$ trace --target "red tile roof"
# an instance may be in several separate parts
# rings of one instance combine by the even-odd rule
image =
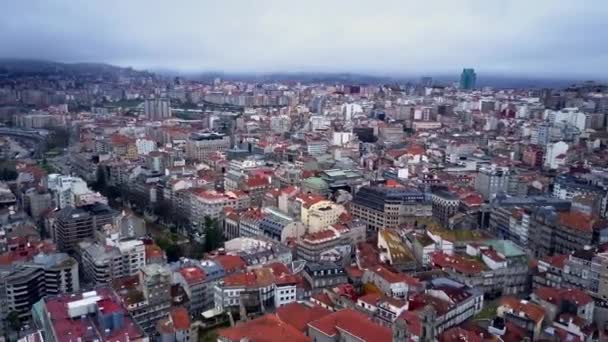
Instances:
[[[521,300],[515,297],[507,296],[500,299],[500,305],[511,308],[515,314],[521,317],[518,313],[523,313],[528,318],[536,323],[540,322],[544,319],[545,313],[544,309],[540,306],[534,303],[527,301]]]
[[[534,294],[544,301],[557,305],[558,305],[565,300],[578,306],[583,306],[589,303],[593,300],[590,296],[583,291],[579,289],[575,289],[569,288],[567,289],[547,287],[540,287],[534,290]]]
[[[190,317],[188,312],[185,308],[181,307],[172,308],[170,313],[173,324],[176,330],[186,330],[190,329],[191,322],[190,321]]]
[[[389,283],[397,283],[402,282],[410,286],[419,286],[421,281],[411,276],[401,273],[391,271],[385,267],[381,266],[378,266],[369,270],[373,272],[384,279]]]
[[[302,240],[313,244],[316,244],[336,239],[338,238],[338,234],[332,229],[326,229],[315,232],[307,234],[302,237]]]
[[[251,342],[309,342],[309,339],[300,331],[289,324],[282,321],[275,315],[268,314],[253,320],[239,324],[230,328],[220,330],[218,334],[220,338],[234,342],[239,342],[245,338]]]
[[[388,342],[392,341],[392,333],[390,329],[382,326],[373,322],[364,314],[351,309],[344,309],[326,316],[318,320],[309,323],[310,327],[323,333],[328,336],[335,336],[344,332],[353,336],[362,341],[375,342]]]
[[[213,258],[213,260],[221,265],[224,269],[227,274],[233,273],[238,271],[245,270],[247,266],[246,262],[242,257],[235,255],[218,255]]]
[[[327,305],[328,307],[332,307],[335,305],[334,304],[330,297],[325,293],[318,293],[313,295],[312,294],[311,299],[314,301],[318,302],[318,303]]]
[[[370,305],[377,306],[378,302],[382,296],[378,293],[369,293],[359,298],[358,300],[360,300],[365,303]]]
[[[569,256],[566,254],[562,254],[564,255],[555,255],[546,257],[541,260],[543,261],[554,267],[559,269],[563,269],[564,266],[566,261],[567,261]]]
[[[227,286],[235,286],[252,287],[257,284],[257,280],[255,274],[251,272],[244,273],[238,273],[227,275],[224,279],[224,284]]]
[[[316,304],[308,305],[301,303],[294,302],[281,307],[277,309],[276,314],[280,320],[290,325],[300,331],[306,333],[308,327],[308,323],[319,319],[330,314],[330,311]]]
[[[443,332],[439,337],[439,342],[481,342],[484,340],[480,336],[474,333],[459,327],[453,327]]]
[[[32,260],[34,256],[40,253],[44,253],[46,254],[55,252],[56,248],[55,244],[49,240],[38,241],[37,238],[34,240],[28,237],[13,237],[8,239],[7,244],[12,250],[0,255],[0,265],[9,265],[16,262],[23,262]]]
[[[198,283],[203,282],[206,277],[206,275],[203,270],[197,267],[186,267],[188,268],[183,268],[179,270],[180,273],[188,284],[194,284]]]
[[[409,332],[413,335],[420,337],[422,336],[423,330],[422,320],[420,318],[415,312],[411,311],[404,311],[400,316],[405,322]]]
[[[579,212],[572,211],[568,212],[559,212],[559,223],[564,226],[573,229],[586,232],[592,232],[595,221],[592,217]]]
[[[361,278],[363,275],[363,270],[360,269],[356,266],[349,266],[345,268],[346,272],[350,278]]]
[[[56,296],[54,297],[45,297],[44,302],[45,308],[52,320],[53,335],[57,336],[57,342],[63,342],[74,341],[76,338],[84,336],[89,332],[88,328],[91,324],[97,325],[98,320],[88,315],[84,318],[78,317],[70,318],[68,311],[68,303],[83,299],[82,293],[77,294]],[[144,338],[144,333],[128,314],[126,309],[119,304],[120,300],[111,289],[105,287],[96,289],[96,294],[101,298],[97,303],[98,307],[103,307],[105,313],[123,313],[124,323],[121,328],[112,330],[109,335],[99,333],[101,327],[97,326],[92,332],[97,335],[94,338],[104,341],[120,342],[133,341]]]
[[[246,183],[247,187],[252,188],[264,187],[270,185],[270,182],[268,178],[263,176],[252,176],[247,179]]]
[[[149,260],[163,258],[164,256],[164,252],[159,246],[154,244],[150,244],[145,246],[145,256],[147,261]]]
[[[421,155],[425,153],[425,148],[419,145],[413,145],[407,147],[407,153],[411,155]]]
[[[481,254],[485,255],[487,257],[496,262],[504,262],[506,259],[497,252],[496,250],[492,249],[482,249],[481,252]]]
[[[414,311],[422,309],[427,305],[431,305],[437,312],[437,315],[440,316],[444,315],[450,311],[454,306],[449,302],[430,295],[424,293],[420,293],[415,295],[410,299],[409,306],[409,311]]]
[[[297,197],[302,203],[302,207],[303,205],[306,209],[313,205],[324,200],[326,200],[326,198],[322,196],[313,194],[302,194],[302,193],[297,196]]]
[[[485,270],[486,270],[486,266],[482,262],[475,260],[466,258],[456,255],[452,256],[441,252],[436,252],[431,254],[431,258],[433,265],[437,266],[443,269],[448,268],[464,274],[476,275]]]

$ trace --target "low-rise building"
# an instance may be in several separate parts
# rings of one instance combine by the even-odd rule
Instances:
[[[227,276],[215,286],[215,305],[217,309],[227,311],[244,311],[250,313],[258,313],[265,312],[272,308],[278,308],[284,305],[294,302],[298,299],[298,293],[297,288],[301,282],[300,278],[292,274],[285,265],[278,263],[253,269],[251,271],[240,273],[235,273]]]
[[[327,288],[332,288],[336,286],[347,282],[347,276],[343,267],[333,262],[322,262],[312,263],[310,262],[305,265],[303,272],[303,278],[308,282],[313,293],[317,293]]]
[[[451,255],[440,252],[433,253],[431,257],[431,264],[445,271],[454,279],[472,288],[480,290],[486,295],[513,294],[519,294],[528,289],[528,259],[524,251],[508,240],[489,240],[482,243],[467,245],[467,254],[457,254]]]
[[[198,327],[192,325],[188,311],[184,308],[176,307],[171,309],[171,310],[165,319],[158,321],[156,325],[156,332],[158,333],[160,342],[183,342],[198,341]]]
[[[369,186],[365,186],[357,192],[351,204],[351,210],[354,217],[366,223],[369,228],[375,230],[382,228],[396,228],[406,223],[414,224],[419,220],[423,218],[427,218],[432,216],[432,205],[425,193],[415,190],[410,190],[400,187],[378,186],[373,187]]]
[[[404,320],[410,334],[417,337],[422,341],[434,340],[446,330],[461,324],[481,311],[483,306],[483,294],[460,283],[448,278],[437,278],[431,281],[429,289],[424,292],[419,293],[410,298],[408,312],[403,313],[400,318]],[[392,328],[399,331],[398,326]]]
[[[103,342],[121,340],[146,342],[150,339],[131,317],[116,294],[110,288],[102,287],[93,291],[46,297],[33,305],[32,310],[34,325],[41,330],[44,337],[44,342],[67,342],[79,339]]]
[[[524,300],[509,296],[501,298],[500,303],[497,309],[497,316],[502,318],[507,322],[509,322],[525,330],[529,338],[536,341],[541,335],[543,322],[545,318],[545,312],[540,305]]]
[[[372,321],[364,314],[352,309],[345,309],[330,314],[308,324],[308,335],[313,341],[324,342],[344,341],[387,342],[392,341],[392,333],[390,329]]]
[[[145,246],[142,240],[126,240],[111,244],[103,244],[96,242],[83,242],[79,243],[79,255],[83,269],[83,273],[87,281],[97,285],[108,284],[114,279],[137,274],[146,264]]]
[[[122,304],[140,327],[148,334],[152,335],[155,331],[156,323],[160,320],[165,318],[169,312],[172,300],[170,291],[171,287],[172,274],[170,270],[159,265],[154,264],[144,266],[136,275],[123,277],[112,280],[111,286],[120,298]]]
[[[405,274],[392,271],[383,266],[376,266],[378,267],[369,268],[364,270],[362,280],[363,284],[373,284],[386,296],[398,298],[406,298],[412,294],[422,290],[423,286],[419,280],[415,278]]]

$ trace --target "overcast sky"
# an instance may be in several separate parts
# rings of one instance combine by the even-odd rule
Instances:
[[[426,1],[288,0],[194,0],[190,1],[122,0],[7,0],[0,3],[0,57],[19,57],[74,62],[103,62],[139,68],[159,68],[186,71],[268,72],[281,71],[353,72],[414,75],[440,73],[459,73],[463,67],[475,67],[479,73],[514,75],[593,76],[606,77],[608,73],[608,0],[536,0]]]

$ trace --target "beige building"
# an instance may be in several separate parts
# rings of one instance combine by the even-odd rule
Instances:
[[[194,134],[186,141],[186,157],[191,160],[202,161],[214,152],[224,152],[230,148],[230,137],[226,135],[217,133],[197,133],[199,134]]]
[[[346,211],[343,205],[337,204],[321,196],[311,195],[308,195],[298,198],[302,203],[301,207],[300,218],[303,224],[307,227],[309,232],[312,233],[322,230],[338,222],[340,215],[346,212]]]

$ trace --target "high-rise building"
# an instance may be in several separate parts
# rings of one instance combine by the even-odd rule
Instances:
[[[499,192],[508,192],[509,180],[510,173],[508,168],[494,165],[490,165],[479,169],[478,173],[475,180],[475,189],[486,199],[490,199]]]
[[[139,324],[143,330],[150,334],[154,333],[156,327],[156,323],[167,316],[171,307],[171,270],[158,264],[152,264],[144,266],[137,274],[114,279],[111,285],[137,324]]]
[[[87,280],[96,285],[105,285],[117,278],[134,275],[145,265],[145,246],[141,240],[127,240],[118,242],[114,245],[103,245],[95,243],[85,242],[78,243],[79,252],[83,269],[83,273]]]
[[[412,190],[405,188],[381,186],[365,186],[358,191],[351,204],[352,215],[365,223],[369,229],[377,230],[381,228],[395,228],[403,224],[410,223],[415,223],[423,218],[432,216],[432,202],[427,198],[426,194],[417,190]]]
[[[95,204],[83,206],[78,208],[68,206],[60,210],[57,214],[52,233],[55,242],[60,250],[64,252],[73,252],[78,243],[86,239],[91,239],[95,236],[95,231],[101,230],[104,225],[113,223],[117,212],[105,204],[95,203]]]
[[[0,267],[0,301],[2,305],[0,309],[0,332],[6,331],[6,318],[9,313],[16,312],[23,323],[31,318],[31,306],[45,296],[71,293],[80,289],[78,273],[78,264],[75,259],[63,253],[37,254],[31,261]]]
[[[161,98],[159,99],[149,99],[144,102],[144,112],[147,118],[151,120],[162,120],[171,117],[171,112],[170,99]]]
[[[474,69],[470,68],[464,68],[461,75],[460,80],[460,88],[464,90],[471,90],[475,88],[476,84],[476,74]]]
[[[35,328],[40,329],[44,337],[43,340],[48,342],[73,341],[97,341],[101,342],[112,341],[149,341],[150,339],[132,317],[119,297],[110,287],[99,287],[93,291],[55,296],[48,296],[34,304],[31,308]]]
[[[200,161],[204,160],[211,154],[217,152],[226,152],[230,147],[230,137],[226,135],[218,133],[195,133],[186,141],[186,157],[191,160]]]

